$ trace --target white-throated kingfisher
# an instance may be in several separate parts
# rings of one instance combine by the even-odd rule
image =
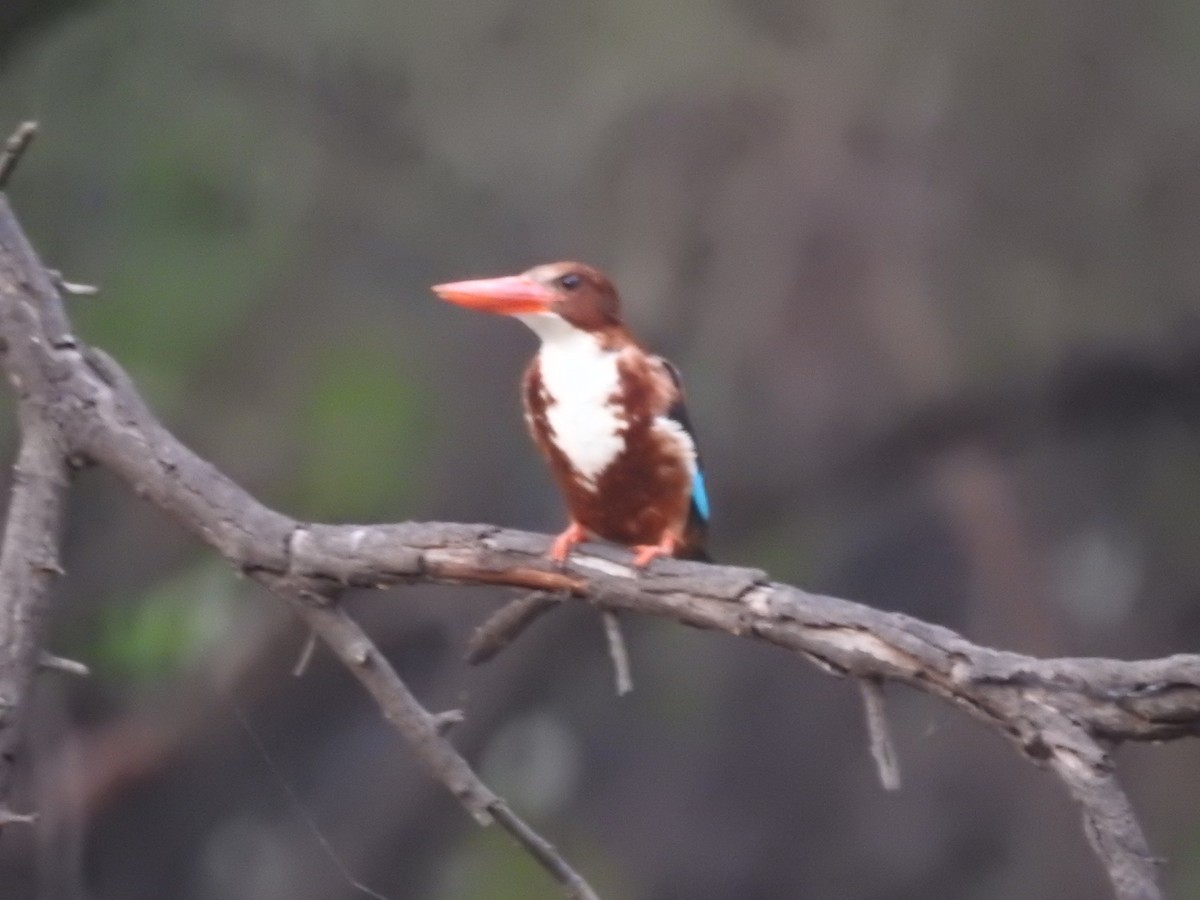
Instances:
[[[550,557],[562,563],[575,545],[592,536],[632,547],[639,569],[659,555],[705,560],[709,507],[701,461],[688,418],[679,374],[669,362],[644,350],[621,321],[618,295],[611,282],[594,268],[570,261],[537,266],[520,275],[442,284],[431,288],[440,298],[468,308],[516,317],[538,335],[542,346],[526,370],[522,384],[526,422],[566,501],[571,524],[553,543]]]

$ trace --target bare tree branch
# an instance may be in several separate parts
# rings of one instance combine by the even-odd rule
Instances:
[[[59,547],[63,503],[68,477],[65,446],[55,425],[47,416],[40,376],[27,377],[37,353],[27,344],[13,344],[7,337],[12,318],[33,323],[39,318],[27,287],[32,279],[46,286],[46,276],[38,270],[30,274],[4,264],[0,269],[0,348],[8,379],[17,397],[21,444],[12,475],[12,486],[0,556],[0,823],[23,820],[7,808],[15,771],[16,751],[23,738],[23,716],[30,687],[42,657],[40,633],[47,605],[47,593],[60,572]],[[3,262],[33,253],[14,221],[0,222]],[[6,178],[35,131],[28,122],[8,142],[0,160],[0,179]],[[38,339],[44,339],[46,329],[37,327]]]
[[[862,679],[859,683],[860,691],[863,701],[870,750],[879,775],[881,784],[886,790],[897,791],[902,786],[898,759],[890,733],[886,715],[883,685],[876,679]]]
[[[60,572],[58,553],[62,503],[67,480],[65,459],[48,429],[29,412],[21,417],[26,422],[16,466],[0,558],[0,815],[4,812],[14,775],[17,749],[23,739],[23,717],[31,684],[41,661],[40,631],[47,607],[47,593]]]
[[[535,591],[508,602],[477,627],[469,639],[464,659],[471,665],[483,664],[493,658],[521,634],[532,622],[560,604],[562,599],[542,591]]]
[[[311,662],[317,646],[317,638],[316,634],[310,631],[306,636],[304,643],[292,670],[293,677],[299,678],[303,676],[307,670]]]
[[[6,187],[23,155],[37,133],[37,122],[28,121],[23,123],[6,141],[0,153],[0,191]]]
[[[443,735],[448,723],[444,717],[431,715],[411,693],[389,662],[356,622],[340,606],[334,605],[320,591],[297,591],[286,578],[260,573],[256,577],[291,606],[298,616],[326,643],[373,697],[386,719],[401,732],[426,764],[483,826],[497,822],[567,889],[567,895],[575,900],[599,900],[586,882],[549,843],[531,828],[484,784]]]
[[[614,612],[606,611],[602,614],[603,624],[607,646],[614,673],[615,689],[618,696],[624,696],[633,690],[632,671],[627,647],[618,617]]]
[[[1156,900],[1162,896],[1157,881],[1157,860],[1153,858],[1131,805],[1112,770],[1111,761],[1098,742],[1085,733],[1078,733],[1076,747],[1061,745],[1050,748],[1049,766],[1065,783],[1070,793],[1081,806],[1085,831],[1090,844],[1105,866],[1116,895],[1123,900]],[[1060,727],[1063,733],[1069,733],[1074,727],[1065,721]]]
[[[105,466],[240,569],[285,600],[372,694],[385,717],[408,739],[418,755],[480,821],[499,820],[576,897],[595,897],[561,857],[479,781],[358,625],[334,601],[343,587],[422,582],[510,586],[583,600],[604,613],[641,613],[774,645],[812,661],[824,670],[877,683],[894,680],[947,701],[1001,734],[1026,758],[1056,774],[1082,809],[1090,841],[1120,900],[1161,899],[1154,862],[1128,799],[1115,779],[1108,748],[1125,741],[1163,741],[1200,732],[1200,656],[1186,655],[1136,662],[1081,658],[1039,659],[978,646],[945,627],[770,581],[762,571],[661,559],[639,574],[623,551],[590,547],[561,571],[546,559],[547,537],[482,525],[419,523],[368,526],[304,524],[267,508],[179,442],[155,419],[117,363],[71,338],[59,300],[6,205],[0,198],[0,335],[8,348],[5,361],[23,404],[39,415],[23,423],[23,458],[37,478],[18,483],[13,509],[36,483],[41,497],[59,498],[65,478],[64,458],[78,456]],[[14,569],[30,583],[23,593],[39,602],[57,562],[44,552],[58,526],[25,498],[26,513],[11,512],[0,575]],[[0,677],[22,659],[36,665],[37,649],[0,636]],[[1,684],[11,712],[27,702],[26,680]],[[5,577],[4,614],[22,597]],[[26,528],[43,537],[39,543],[20,542]]]
[[[46,585],[31,576],[57,573],[58,500],[65,487],[66,460],[73,453],[105,464],[127,479],[135,492],[175,515],[208,543],[290,605],[314,633],[318,634],[371,694],[385,718],[402,733],[435,777],[442,781],[482,826],[497,822],[562,885],[571,900],[598,900],[597,895],[560,855],[480,780],[444,736],[454,716],[432,716],[416,699],[372,641],[335,602],[341,586],[333,579],[289,572],[287,543],[300,525],[261,505],[218,471],[178,443],[150,414],[128,377],[105,353],[82,348],[69,332],[60,299],[4,201],[0,199],[0,336],[6,343],[10,377],[21,398],[23,445],[17,468],[8,530],[0,556],[0,580],[18,596],[0,599],[0,679],[12,670],[4,709],[16,713],[26,709],[29,686],[41,653],[34,628]],[[15,747],[21,732],[13,726],[0,732]],[[0,782],[0,812],[7,794],[7,783]],[[42,439],[45,434],[64,437],[51,443]],[[8,813],[6,821],[24,820]]]

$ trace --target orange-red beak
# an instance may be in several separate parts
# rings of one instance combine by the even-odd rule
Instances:
[[[511,315],[547,312],[555,298],[554,291],[524,274],[486,279],[472,280],[436,285],[431,290],[442,299],[472,309],[500,314]]]

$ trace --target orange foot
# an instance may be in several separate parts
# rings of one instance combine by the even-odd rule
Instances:
[[[565,563],[572,548],[586,539],[587,535],[586,530],[578,523],[572,520],[567,529],[555,538],[549,555],[552,560],[561,565]]]
[[[673,556],[679,544],[679,538],[667,531],[657,544],[643,545],[635,545],[631,549],[634,553],[634,563],[637,568],[643,569],[655,558],[661,556]]]

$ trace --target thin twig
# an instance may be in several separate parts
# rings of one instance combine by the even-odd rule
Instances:
[[[38,127],[36,121],[25,121],[16,130],[6,141],[0,153],[0,191],[6,190],[8,184],[14,172],[24,153],[37,133]]]
[[[293,667],[292,672],[293,677],[299,678],[303,676],[309,667],[315,651],[317,643],[317,637],[315,633],[309,631],[306,636],[305,641],[298,656],[297,660]]]
[[[36,814],[25,814],[13,812],[5,807],[0,806],[0,828],[10,824],[32,824],[36,822],[38,818]]]
[[[434,777],[445,785],[481,825],[499,823],[557,880],[567,888],[569,897],[581,900],[599,900],[587,883],[551,845],[507,807],[504,801],[486,786],[443,734],[448,724],[447,717],[430,714],[412,694],[386,658],[356,622],[339,606],[324,602],[317,593],[296,591],[281,580],[262,573],[258,579],[289,604],[372,695],[387,720],[401,732]]]
[[[602,617],[607,647],[614,671],[615,689],[618,696],[623,696],[633,691],[633,684],[629,654],[617,614],[611,611],[604,610]]]
[[[412,694],[386,658],[361,628],[340,606],[316,602],[274,577],[264,573],[258,578],[288,604],[373,696],[387,720],[404,734],[430,771],[450,789],[482,825],[490,824],[489,807],[498,799],[475,775],[466,762],[438,732],[436,721]]]
[[[492,659],[522,633],[531,624],[547,612],[561,604],[562,596],[540,591],[535,591],[510,601],[490,616],[474,630],[468,642],[464,659],[471,665],[482,664]]]
[[[885,790],[894,791],[899,790],[901,786],[901,779],[898,759],[890,733],[886,715],[883,685],[878,679],[865,678],[859,681],[860,692],[863,700],[870,751],[876,766],[881,783]]]
[[[496,821],[524,848],[561,884],[567,889],[567,896],[573,900],[599,900],[598,896],[588,884],[566,862],[553,845],[540,836],[522,820],[502,801],[497,800],[490,810]]]
[[[1111,760],[1095,740],[1074,728],[1073,723],[1064,722],[1060,725],[1065,734],[1074,731],[1074,741],[1050,747],[1049,767],[1057,773],[1081,808],[1085,833],[1097,856],[1103,863],[1118,900],[1163,900],[1158,880],[1159,860],[1152,855],[1133,808],[1111,769]]]

